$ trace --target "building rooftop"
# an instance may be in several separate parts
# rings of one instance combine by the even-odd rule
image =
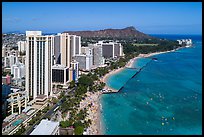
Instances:
[[[19,90],[20,92],[20,89],[12,88],[11,87],[11,91],[14,93],[18,92]]]
[[[16,117],[18,114],[19,113],[14,113],[6,117],[3,121],[5,122],[9,122],[16,118]]]
[[[56,64],[52,66],[52,69],[66,69],[67,67],[63,65],[59,64]]]
[[[34,107],[28,106],[26,108],[21,111],[25,113],[26,113],[32,108]]]
[[[43,99],[48,97],[45,95],[39,95],[35,98],[38,99]]]
[[[37,127],[32,131],[30,135],[51,135],[53,131],[54,131],[57,126],[59,126],[59,122],[50,121],[46,119],[43,119]]]

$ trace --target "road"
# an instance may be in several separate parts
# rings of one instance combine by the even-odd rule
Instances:
[[[54,114],[54,109],[61,105],[61,104],[67,99],[62,97],[49,111],[40,118],[40,120],[38,120],[38,122],[33,125],[33,126],[29,128],[30,129],[23,134],[26,135],[30,135],[30,134],[34,129],[35,126],[39,124],[41,120],[46,118],[47,117],[52,116],[50,115]],[[75,87],[70,90],[68,89],[65,91],[68,91],[64,94],[66,95],[70,92],[73,93],[73,91],[77,88]]]

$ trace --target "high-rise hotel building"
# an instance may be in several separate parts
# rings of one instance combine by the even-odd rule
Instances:
[[[102,45],[102,54],[104,58],[112,58],[119,57],[124,55],[123,52],[123,45],[122,47],[121,43],[114,42],[108,41],[109,42],[101,41],[97,41],[99,42],[95,44],[98,46]]]
[[[57,33],[59,34],[55,36],[54,41],[54,50],[55,60],[55,64],[61,64],[68,67],[72,66],[70,64],[74,56],[78,55],[76,54],[81,54],[81,38],[80,36],[72,35],[68,34],[70,33]]]
[[[52,95],[52,51],[54,43],[54,36],[50,35],[43,36],[41,31],[26,31],[26,39],[27,43],[26,48],[26,90],[29,96],[29,99],[32,100],[36,98],[36,97],[40,95],[44,95],[48,96]],[[62,41],[65,42],[67,41]]]
[[[73,80],[77,80],[78,78],[78,65],[79,63],[74,60],[74,57],[79,54],[81,54],[81,38],[80,36],[72,35],[68,34],[70,33],[57,33],[59,34],[54,37],[54,48],[55,64],[60,64],[66,67],[68,67],[69,71],[69,82]],[[55,79],[54,77],[53,79]]]
[[[75,54],[81,54],[81,37],[79,36],[74,35],[70,35],[70,39],[71,51],[71,56],[73,59],[73,57],[77,55]]]

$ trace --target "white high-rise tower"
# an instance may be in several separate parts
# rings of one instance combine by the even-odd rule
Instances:
[[[43,36],[41,31],[26,31],[26,80],[26,90],[28,93],[30,100],[34,99],[39,95],[44,95],[48,96],[52,95],[52,47],[54,43],[54,36],[51,35]]]

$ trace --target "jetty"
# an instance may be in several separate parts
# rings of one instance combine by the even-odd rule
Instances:
[[[135,67],[137,68],[129,67],[124,67],[128,69],[133,69],[137,70],[133,76],[129,79],[128,80],[121,88],[117,91],[114,90],[114,91],[110,89],[104,89],[101,91],[103,95],[104,94],[117,93],[121,91],[128,82],[137,75],[149,64],[153,61],[155,60],[159,60],[156,58],[150,58],[152,59],[143,66],[144,67],[139,68]]]

